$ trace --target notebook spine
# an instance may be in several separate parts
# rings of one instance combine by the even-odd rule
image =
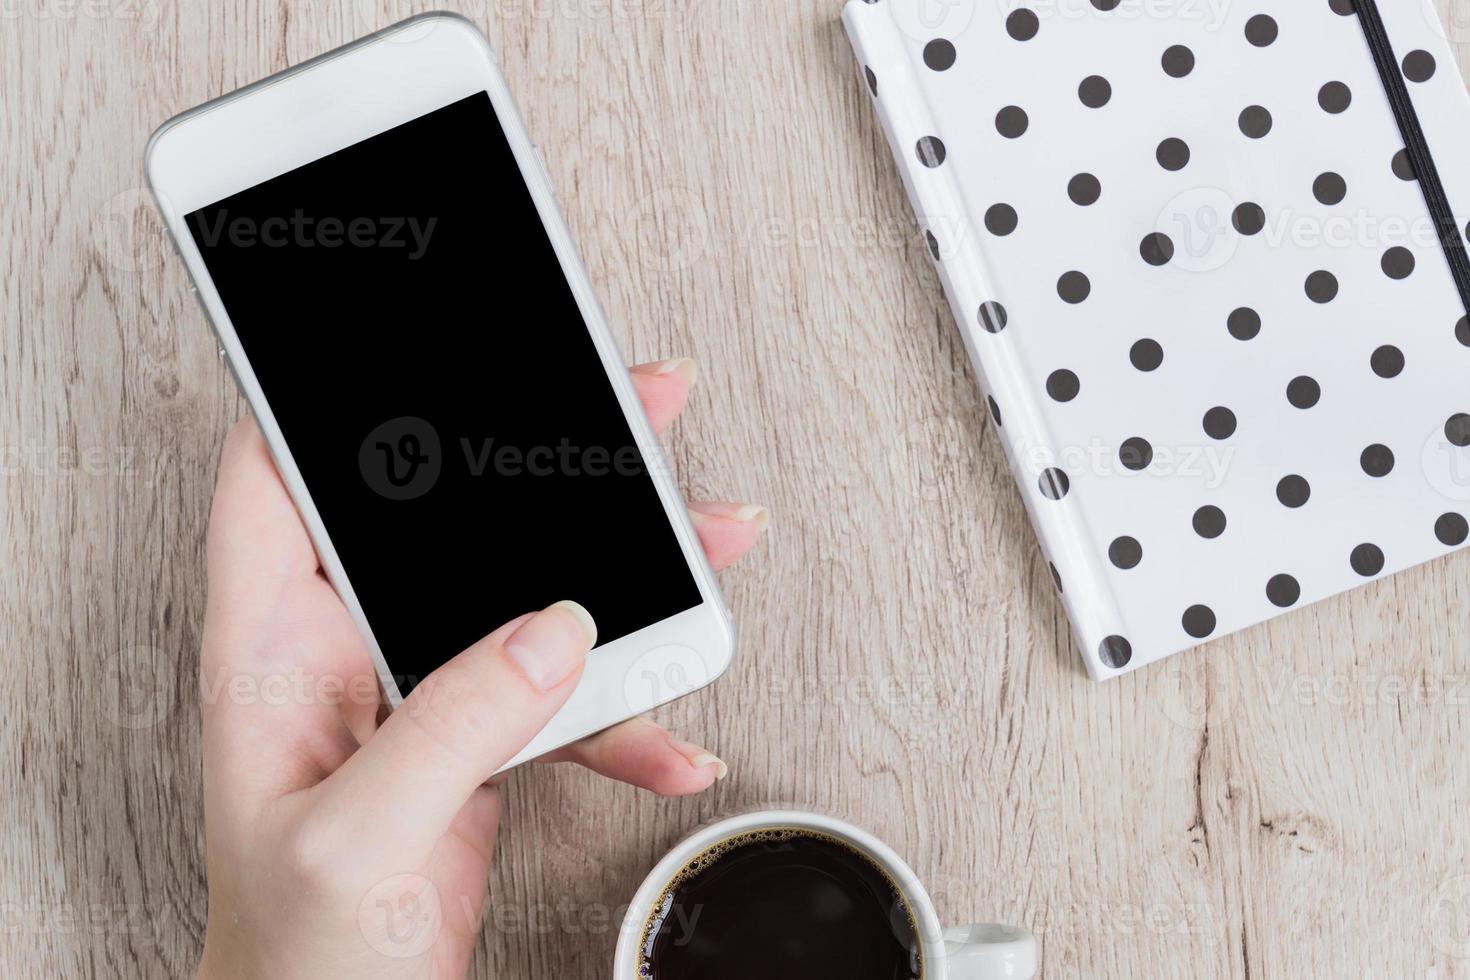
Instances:
[[[905,35],[881,0],[849,0],[842,15],[862,76],[895,159],[910,202],[925,238],[978,378],[985,401],[1072,625],[1088,674],[1097,681],[1127,670],[1131,652],[1118,647],[1118,637],[1129,635],[1074,500],[1068,500],[1058,447],[1048,434],[1036,391],[1013,340],[1007,334],[1004,294],[990,276],[980,242],[981,236],[952,168],[944,167],[944,140],[919,81]]]

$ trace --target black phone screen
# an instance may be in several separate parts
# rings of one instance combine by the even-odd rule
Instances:
[[[384,656],[405,692],[440,664],[510,619],[565,598],[582,603],[596,619],[603,644],[701,604],[701,595],[487,94],[481,92],[193,212],[186,221]]]

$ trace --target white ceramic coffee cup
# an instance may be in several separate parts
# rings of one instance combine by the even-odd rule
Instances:
[[[915,873],[886,844],[859,828],[827,816],[801,811],[763,810],[725,819],[696,831],[672,849],[647,876],[632,899],[619,936],[613,974],[614,980],[639,980],[641,932],[654,905],[674,875],[699,853],[722,840],[753,831],[777,828],[808,829],[836,837],[860,849],[896,882],[914,915],[918,930],[924,980],[1028,980],[1037,971],[1038,953],[1035,938],[1024,929],[998,925],[972,925],[943,929],[931,900]]]

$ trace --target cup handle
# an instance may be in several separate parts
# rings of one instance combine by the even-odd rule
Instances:
[[[1035,937],[1025,929],[997,924],[974,924],[944,929],[943,933],[950,980],[1030,980],[1038,970],[1038,949]]]

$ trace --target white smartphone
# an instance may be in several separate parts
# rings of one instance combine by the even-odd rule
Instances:
[[[429,672],[503,623],[562,599],[574,599],[593,613],[600,635],[575,694],[512,766],[704,686],[727,669],[735,642],[732,622],[557,206],[544,168],[480,31],[457,15],[433,14],[415,18],[185,113],[160,127],[147,148],[148,178],[179,252],[330,578],[372,649],[385,696],[394,707]]]

